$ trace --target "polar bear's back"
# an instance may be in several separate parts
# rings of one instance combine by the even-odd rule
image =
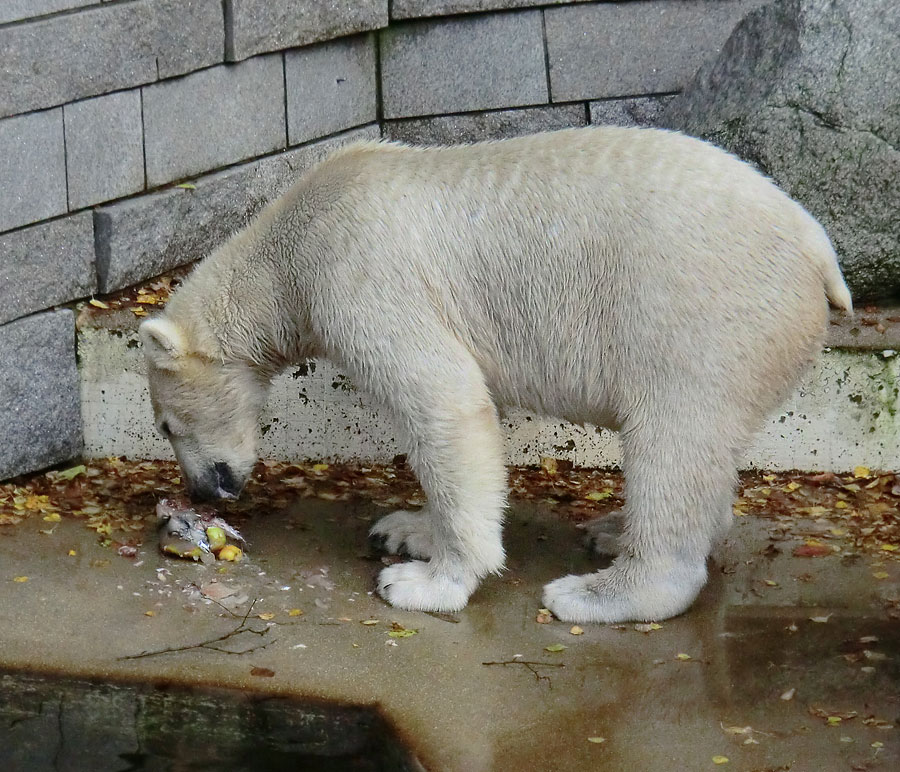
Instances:
[[[635,384],[671,370],[696,381],[718,376],[720,388],[747,392],[746,367],[759,369],[758,397],[819,345],[825,325],[827,270],[843,286],[827,236],[809,214],[751,166],[708,144],[667,130],[608,128],[570,130],[500,141],[441,148],[416,148],[390,143],[362,143],[340,150],[308,174],[279,205],[286,212],[302,208],[316,248],[294,250],[300,261],[316,256],[316,272],[332,304],[368,315],[374,307],[421,327],[436,308],[444,324],[475,353],[500,399],[571,417],[566,406],[600,404],[616,385],[596,380],[600,366]],[[583,389],[595,379],[596,393],[562,394],[569,387]]]

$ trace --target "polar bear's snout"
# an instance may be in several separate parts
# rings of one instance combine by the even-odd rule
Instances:
[[[237,500],[245,481],[239,478],[226,462],[214,462],[212,466],[203,470],[201,474],[193,477],[186,477],[186,484],[190,498],[194,501],[210,501],[218,499]]]

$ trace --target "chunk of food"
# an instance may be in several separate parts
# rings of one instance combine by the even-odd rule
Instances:
[[[228,537],[243,542],[243,538],[239,532],[218,516],[213,508],[206,506],[195,507],[184,497],[162,499],[157,505],[158,532],[160,549],[164,554],[206,562],[216,557],[227,560],[239,560],[243,553],[238,547],[226,544]],[[228,557],[221,558],[221,553],[227,546],[232,548],[226,553]],[[235,550],[239,556],[235,557]]]

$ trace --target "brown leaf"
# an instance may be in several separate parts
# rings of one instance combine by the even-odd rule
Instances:
[[[270,678],[275,676],[275,671],[268,668],[262,667],[252,667],[250,673],[253,676]]]

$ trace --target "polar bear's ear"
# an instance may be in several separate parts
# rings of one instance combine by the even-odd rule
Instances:
[[[184,355],[186,348],[183,334],[173,322],[163,317],[159,317],[144,321],[140,326],[139,333],[144,350],[155,366],[162,369],[174,369],[177,365],[177,360]]]

